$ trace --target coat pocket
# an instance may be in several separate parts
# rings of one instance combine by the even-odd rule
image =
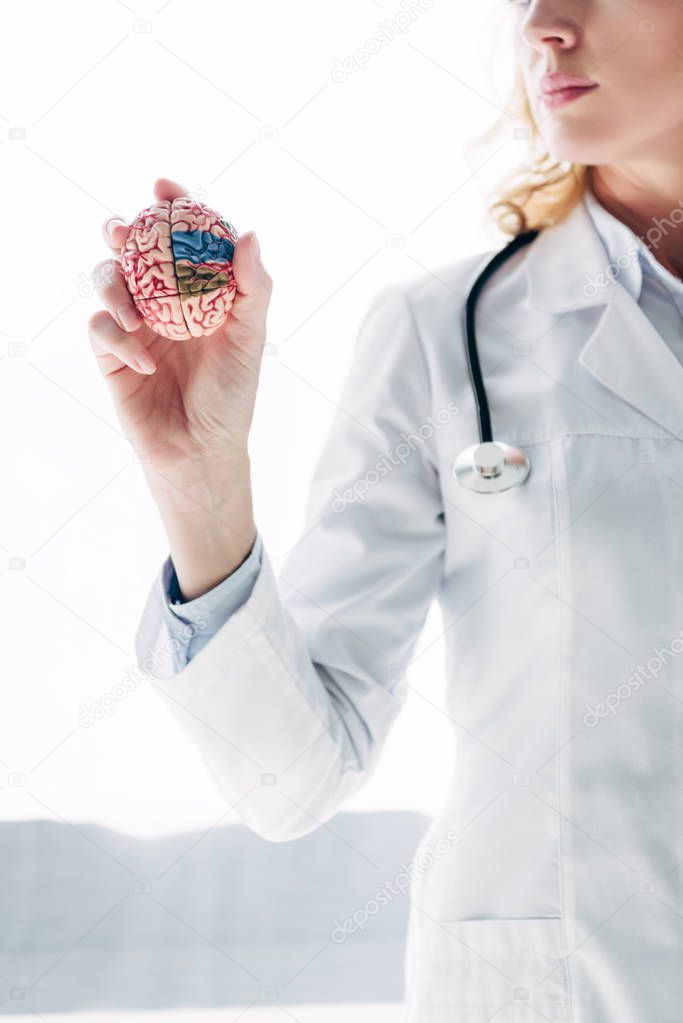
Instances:
[[[501,1019],[530,1018],[535,1012],[554,1023],[570,1019],[570,989],[562,918],[481,919],[438,922],[422,917],[410,944],[410,957],[407,964],[409,1002],[413,1006],[415,1019],[442,1019],[441,1013],[455,1013],[444,1018],[470,1023],[481,1019],[476,1010],[483,1010],[481,1020],[489,1019],[493,1009],[501,1009]]]

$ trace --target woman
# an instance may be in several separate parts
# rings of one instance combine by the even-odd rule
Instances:
[[[623,0],[534,0],[514,12],[521,99],[538,159],[528,175],[499,196],[492,212],[510,235],[538,227],[540,236],[513,256],[482,293],[477,319],[479,347],[497,438],[527,451],[532,469],[524,484],[491,496],[463,489],[451,473],[455,455],[476,440],[477,423],[460,328],[465,295],[482,262],[481,253],[377,296],[363,322],[338,413],[317,464],[304,532],[274,580],[253,518],[247,446],[271,287],[252,234],[239,239],[235,267],[239,293],[226,330],[197,345],[169,345],[140,325],[118,274],[101,294],[107,308],[91,321],[92,342],[128,437],[147,454],[144,469],[167,531],[171,551],[150,596],[137,639],[138,659],[160,680],[170,707],[199,747],[227,798],[253,830],[271,840],[294,839],[327,820],[370,773],[405,696],[404,674],[433,596],[440,600],[457,755],[450,794],[422,844],[448,839],[452,847],[415,884],[406,957],[408,1018],[427,1021],[572,1021],[582,1023],[675,1023],[683,1003],[683,659],[683,448],[683,247],[681,243],[683,7],[658,0],[643,0],[637,11]],[[563,92],[563,73],[578,77],[583,88]],[[161,181],[157,198],[181,194],[171,182]],[[115,249],[125,231],[119,224],[111,233]]]

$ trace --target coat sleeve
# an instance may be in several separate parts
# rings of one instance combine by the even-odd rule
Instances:
[[[158,679],[167,678],[181,671],[203,646],[207,644],[225,622],[246,600],[251,592],[260,567],[263,545],[261,534],[257,532],[256,539],[246,559],[227,577],[206,593],[189,601],[182,601],[174,565],[170,553],[165,559],[150,590],[135,636],[135,647],[138,666]]]
[[[156,681],[156,688],[198,748],[225,797],[251,829],[272,842],[299,837],[328,820],[374,769],[380,748],[405,698],[405,671],[440,581],[445,537],[443,512],[433,438],[439,426],[432,404],[426,360],[408,296],[400,286],[388,286],[377,295],[364,316],[330,430],[317,461],[308,497],[304,532],[285,557],[276,578],[266,545],[250,596],[178,674]]]

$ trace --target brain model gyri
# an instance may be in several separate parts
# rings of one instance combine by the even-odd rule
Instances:
[[[185,197],[167,201],[160,201],[142,211],[132,223],[121,253],[121,267],[128,289],[145,322],[160,335],[171,340],[182,340],[211,334],[223,324],[231,308],[236,291],[232,263],[237,237],[234,227],[217,213],[197,202]]]

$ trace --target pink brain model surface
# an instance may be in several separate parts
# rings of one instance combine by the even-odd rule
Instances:
[[[212,334],[224,323],[232,306],[236,288],[232,265],[237,234],[233,226],[213,210],[185,196],[171,201],[160,201],[141,212],[132,223],[121,253],[121,267],[129,291],[145,322],[160,335],[171,340],[183,340]]]

